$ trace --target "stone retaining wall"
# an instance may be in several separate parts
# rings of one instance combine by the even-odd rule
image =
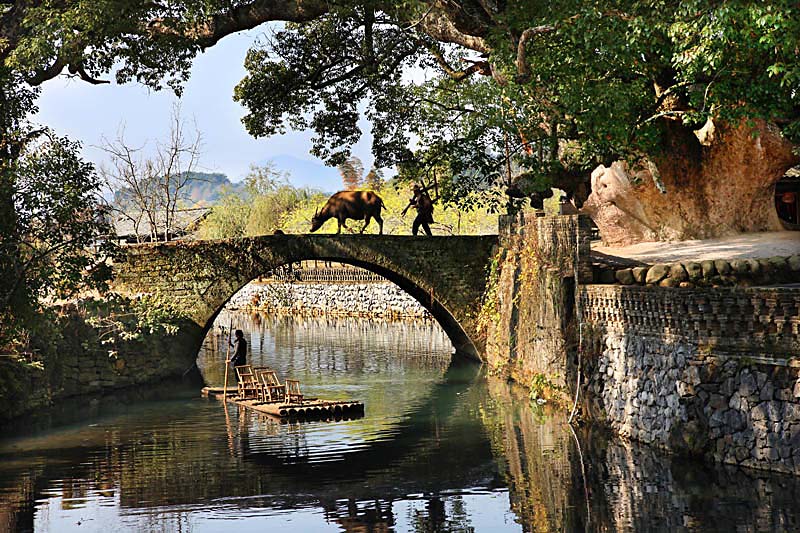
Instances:
[[[481,322],[486,325],[487,345],[487,359],[494,372],[507,374],[517,382],[536,390],[536,395],[566,404],[574,370],[573,362],[576,344],[574,313],[576,283],[592,281],[589,248],[590,225],[588,217],[578,216],[539,217],[531,212],[517,217],[500,217],[500,250],[492,266],[490,284],[481,313]]]
[[[0,411],[0,421],[9,420],[31,410],[49,406],[62,399],[84,395],[101,394],[136,386],[153,384],[168,378],[184,378],[194,367],[197,349],[185,327],[176,335],[168,336],[163,334],[147,335],[142,339],[117,342],[115,353],[110,353],[110,346],[103,344],[97,330],[88,324],[83,313],[71,309],[58,318],[59,338],[55,339],[51,353],[43,354],[38,368],[5,358],[0,364],[0,402],[4,406]]]
[[[227,308],[245,308],[266,310],[282,314],[350,316],[363,316],[375,318],[430,318],[430,314],[412,297],[395,284],[387,282],[379,283],[372,282],[360,283],[294,283],[275,282],[271,283],[251,283],[242,288],[227,304]]]
[[[590,418],[603,421],[620,435],[666,449],[697,454],[717,461],[751,467],[800,474],[800,338],[798,334],[800,289],[667,289],[592,285],[579,288],[583,319],[583,365],[588,382],[583,403]]]

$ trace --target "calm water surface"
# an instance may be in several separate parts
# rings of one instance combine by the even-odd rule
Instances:
[[[0,438],[0,530],[17,531],[294,531],[412,532],[535,531],[800,531],[800,482],[793,478],[705,465],[611,439],[596,430],[581,427],[574,434],[559,413],[549,414],[505,382],[486,377],[479,366],[450,364],[451,346],[439,328],[429,323],[287,318],[238,314],[220,316],[217,323],[244,329],[251,348],[250,362],[275,367],[281,375],[300,379],[305,394],[327,398],[360,399],[366,403],[366,417],[355,420],[286,424],[199,396],[197,383],[175,383],[122,396],[66,403],[40,417],[5,429]],[[197,361],[208,384],[222,384],[226,337],[215,327]]]

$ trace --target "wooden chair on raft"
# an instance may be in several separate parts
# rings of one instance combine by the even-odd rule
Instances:
[[[275,371],[271,369],[262,369],[257,372],[258,384],[258,400],[265,403],[285,402],[286,394],[286,386],[280,382]]]
[[[243,365],[235,367],[238,383],[238,398],[245,400],[258,398],[258,383],[255,374],[251,365]]]
[[[300,383],[298,380],[286,379],[286,393],[287,403],[303,402],[304,396],[301,392],[300,387]]]

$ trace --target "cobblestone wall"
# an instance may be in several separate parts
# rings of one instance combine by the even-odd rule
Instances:
[[[717,461],[751,467],[800,474],[800,337],[798,333],[800,289],[783,288],[713,289],[668,289],[590,285],[579,289],[584,319],[584,361],[588,382],[584,407],[591,418],[604,421],[618,434],[663,448],[697,454]]]
[[[229,302],[227,307],[261,309],[283,314],[349,316],[364,316],[378,318],[430,318],[430,314],[413,298],[393,283],[289,283],[275,282],[262,284],[251,283],[238,292]]]

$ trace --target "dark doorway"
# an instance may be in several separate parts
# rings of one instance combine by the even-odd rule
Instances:
[[[800,211],[799,207],[800,193],[800,167],[794,167],[787,172],[785,176],[778,181],[775,188],[775,204],[778,215],[782,223],[786,229],[795,230],[800,230]]]

